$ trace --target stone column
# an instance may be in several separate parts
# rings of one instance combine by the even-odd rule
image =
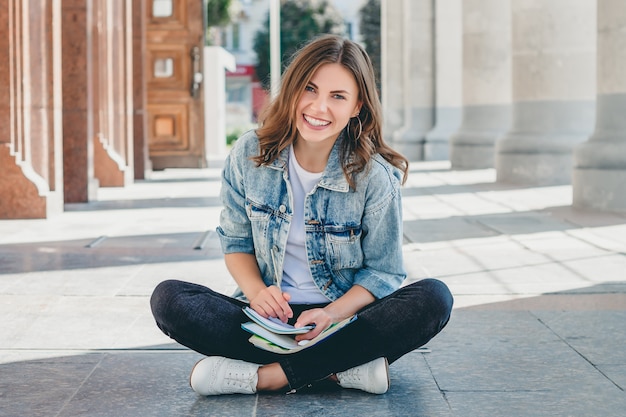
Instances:
[[[593,208],[610,211],[626,211],[626,70],[626,9],[623,0],[598,0],[598,9],[597,46],[598,50],[597,67],[597,100],[595,132],[588,141],[577,146],[574,153],[573,194],[573,205],[577,207]]]
[[[387,143],[392,144],[393,140],[393,134],[396,130],[400,129],[404,122],[404,114],[403,105],[405,92],[403,86],[403,66],[404,58],[402,45],[403,35],[403,0],[387,0],[381,2],[381,96],[384,119],[383,134]]]
[[[433,35],[434,17],[433,2],[429,0],[403,0],[403,36],[402,41],[403,49],[402,84],[404,92],[403,109],[404,114],[402,127],[393,134],[393,147],[410,160],[422,160],[424,156],[424,144],[426,135],[434,126],[434,42]]]
[[[435,4],[435,29],[436,109],[435,113],[436,127],[426,135],[424,147],[424,160],[449,160],[449,142],[452,135],[457,131],[460,126],[462,114],[462,0],[437,0]]]
[[[513,40],[513,126],[497,143],[496,164],[498,181],[534,185],[567,184],[571,182],[572,168],[572,153],[574,146],[588,138],[593,128],[595,103],[596,33],[596,0],[565,0],[542,2],[523,0],[512,0]]]
[[[463,111],[461,128],[450,138],[450,161],[453,169],[476,169],[494,167],[494,145],[497,138],[503,134],[510,125],[511,78],[510,35],[511,28],[510,13],[510,0],[463,0],[462,77]]]

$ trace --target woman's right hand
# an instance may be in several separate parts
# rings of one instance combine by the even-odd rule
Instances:
[[[293,312],[288,303],[290,299],[290,294],[283,292],[275,285],[271,285],[261,290],[254,298],[250,300],[250,307],[265,318],[272,317],[276,317],[283,322],[287,322],[288,319],[293,317]]]

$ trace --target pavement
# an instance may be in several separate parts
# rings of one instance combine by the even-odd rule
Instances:
[[[224,266],[215,230],[219,213],[219,169],[162,171],[124,188],[99,189],[98,202],[67,205],[65,212],[48,220],[1,220],[0,228],[0,416],[355,416],[581,416],[624,417],[626,410],[626,215],[575,210],[571,206],[572,186],[528,187],[495,183],[495,170],[452,171],[444,161],[415,163],[404,191],[405,262],[412,280],[433,275],[447,283],[455,296],[455,307],[449,325],[422,350],[411,352],[390,367],[391,389],[381,397],[358,391],[326,388],[293,394],[234,395],[210,398],[197,396],[188,386],[189,369],[202,356],[175,343],[156,329],[147,304],[153,287],[164,279],[177,278],[205,284],[226,294],[235,290]]]

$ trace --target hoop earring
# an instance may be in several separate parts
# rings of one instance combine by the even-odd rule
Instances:
[[[359,133],[354,138],[355,142],[358,141],[362,133],[362,123],[359,117],[358,116],[354,117],[358,120],[359,126]]]

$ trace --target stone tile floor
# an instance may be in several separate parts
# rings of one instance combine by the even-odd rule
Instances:
[[[457,300],[449,327],[427,345],[427,352],[412,352],[391,366],[391,390],[380,397],[326,386],[293,395],[272,394],[202,398],[188,388],[188,372],[201,356],[174,343],[158,331],[149,313],[148,298],[153,287],[164,278],[179,278],[206,284],[226,294],[234,290],[223,263],[214,230],[219,216],[219,170],[167,170],[122,189],[100,189],[97,202],[67,206],[65,212],[49,220],[0,220],[0,416],[347,416],[625,416],[626,405],[626,215],[572,210],[570,186],[522,187],[495,183],[494,170],[450,171],[446,162],[415,163],[404,191],[406,265],[412,280],[432,275],[448,283]]]

